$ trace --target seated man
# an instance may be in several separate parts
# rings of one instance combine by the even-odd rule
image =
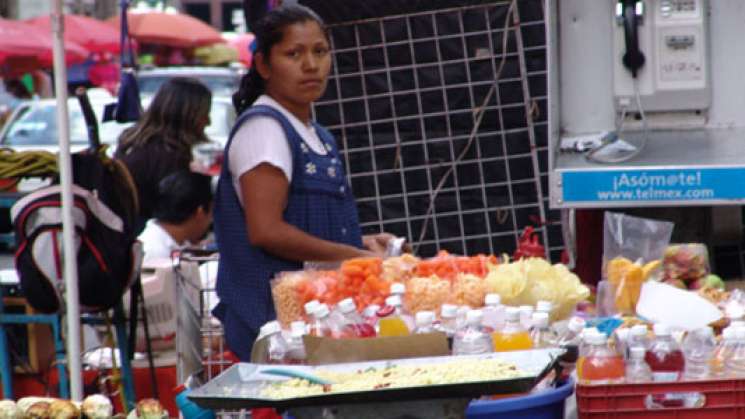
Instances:
[[[153,214],[154,218],[148,221],[146,227],[138,238],[143,243],[144,255],[144,265],[148,265],[148,261],[170,259],[172,252],[183,248],[189,245],[198,243],[208,231],[212,221],[213,194],[211,186],[211,178],[205,175],[188,171],[178,171],[164,178],[160,183],[158,189],[158,201],[155,205]]]

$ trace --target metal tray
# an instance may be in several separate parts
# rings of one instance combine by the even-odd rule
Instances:
[[[264,375],[259,372],[262,368],[277,367],[259,364],[242,363],[234,365],[205,385],[191,392],[188,397],[202,407],[213,409],[238,409],[256,407],[272,407],[280,409],[307,406],[322,406],[346,404],[449,398],[474,398],[488,394],[502,394],[519,393],[528,391],[549,372],[564,349],[551,348],[525,351],[518,351],[465,356],[431,357],[381,361],[360,362],[317,366],[282,366],[286,368],[312,372],[316,369],[340,371],[354,371],[371,367],[382,368],[392,364],[403,365],[429,364],[454,361],[462,359],[498,359],[515,364],[518,369],[526,372],[526,376],[511,379],[424,386],[392,388],[351,392],[339,392],[288,399],[272,399],[261,396],[262,389],[267,385],[287,378]]]

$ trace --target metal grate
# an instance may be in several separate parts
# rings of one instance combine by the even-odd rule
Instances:
[[[429,223],[418,253],[429,256],[440,249],[462,254],[513,252],[521,229],[536,224],[553,260],[557,260],[563,247],[559,212],[548,211],[547,190],[546,43],[541,1],[533,0],[520,1],[514,15],[520,26],[510,21],[505,32],[509,1],[340,23],[330,26],[335,61],[327,92],[314,108],[315,118],[330,129],[340,142],[365,233],[388,231],[417,243],[425,221]],[[472,144],[460,161],[455,161],[469,144],[469,135],[474,125],[474,112],[494,85],[497,92],[487,104],[484,117]],[[451,168],[452,173],[435,199],[429,220],[427,214],[437,185]],[[496,84],[495,79],[502,60],[505,68]],[[503,36],[508,36],[506,51],[502,50]]]

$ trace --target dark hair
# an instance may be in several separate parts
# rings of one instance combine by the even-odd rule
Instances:
[[[201,82],[195,78],[181,77],[174,77],[165,82],[158,90],[147,110],[133,127],[127,129],[120,135],[117,154],[126,154],[131,148],[141,146],[154,141],[163,141],[168,149],[178,152],[191,154],[191,147],[196,144],[207,142],[208,139],[200,125],[201,121],[209,115],[212,96],[210,90]]]
[[[213,195],[210,176],[185,170],[173,173],[162,179],[158,185],[158,198],[153,213],[153,218],[167,223],[178,224],[185,222],[199,207],[209,210],[213,200]]]
[[[270,11],[263,17],[257,21],[253,29],[256,45],[255,53],[261,53],[268,60],[272,47],[283,40],[285,27],[298,23],[313,21],[317,22],[328,39],[323,20],[314,11],[304,6],[297,4],[281,6]],[[237,113],[239,114],[252,105],[259,96],[264,93],[266,87],[264,80],[254,66],[243,76],[239,89],[232,97],[233,103]]]

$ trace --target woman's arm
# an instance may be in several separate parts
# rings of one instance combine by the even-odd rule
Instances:
[[[317,238],[284,221],[283,213],[287,203],[289,184],[287,179],[281,170],[267,163],[262,163],[240,176],[240,184],[244,205],[245,220],[251,244],[255,245],[276,256],[295,261],[338,261],[356,257],[371,256],[371,252],[354,247]]]

